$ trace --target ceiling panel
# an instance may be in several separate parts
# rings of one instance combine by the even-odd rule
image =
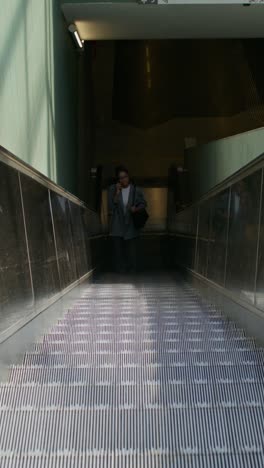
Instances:
[[[217,38],[264,37],[264,4],[254,4],[247,6],[230,4],[218,5],[196,5],[192,4],[178,5],[141,5],[135,2],[109,3],[91,2],[87,3],[67,3],[61,4],[67,23],[75,22],[83,40],[134,39],[161,39],[184,38]]]
[[[244,47],[240,40],[165,40],[161,41],[117,41],[116,46],[113,103],[113,118],[140,128],[148,128],[174,118],[181,117],[219,117],[235,115],[259,103],[259,98],[244,52]]]

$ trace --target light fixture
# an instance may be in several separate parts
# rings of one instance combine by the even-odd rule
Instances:
[[[75,25],[73,24],[71,24],[68,28],[68,29],[72,36],[75,43],[81,51],[82,50],[84,49],[84,41],[81,39],[77,29]]]

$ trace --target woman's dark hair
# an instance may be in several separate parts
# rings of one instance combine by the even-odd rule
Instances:
[[[115,172],[116,178],[118,178],[118,177],[120,173],[120,172],[124,172],[128,175],[129,174],[128,170],[125,166],[121,165],[120,165],[116,167]]]

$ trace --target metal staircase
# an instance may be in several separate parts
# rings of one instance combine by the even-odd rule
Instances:
[[[143,468],[264,467],[264,352],[233,323],[226,320],[216,308],[203,303],[194,289],[187,283],[166,275],[143,277],[124,282],[105,280],[91,285],[76,304],[24,358],[24,364],[11,368],[9,381],[0,385],[0,468],[77,468],[81,467],[102,468]]]

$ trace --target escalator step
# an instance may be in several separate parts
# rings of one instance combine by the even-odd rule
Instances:
[[[176,282],[166,275],[154,279],[148,278],[128,284],[94,283],[76,303],[24,357],[23,364],[11,367],[8,383],[0,384],[0,467],[7,468],[91,468],[157,468],[229,468],[264,467],[264,351],[235,324],[227,320],[217,308],[202,301],[194,289],[185,282]]]

